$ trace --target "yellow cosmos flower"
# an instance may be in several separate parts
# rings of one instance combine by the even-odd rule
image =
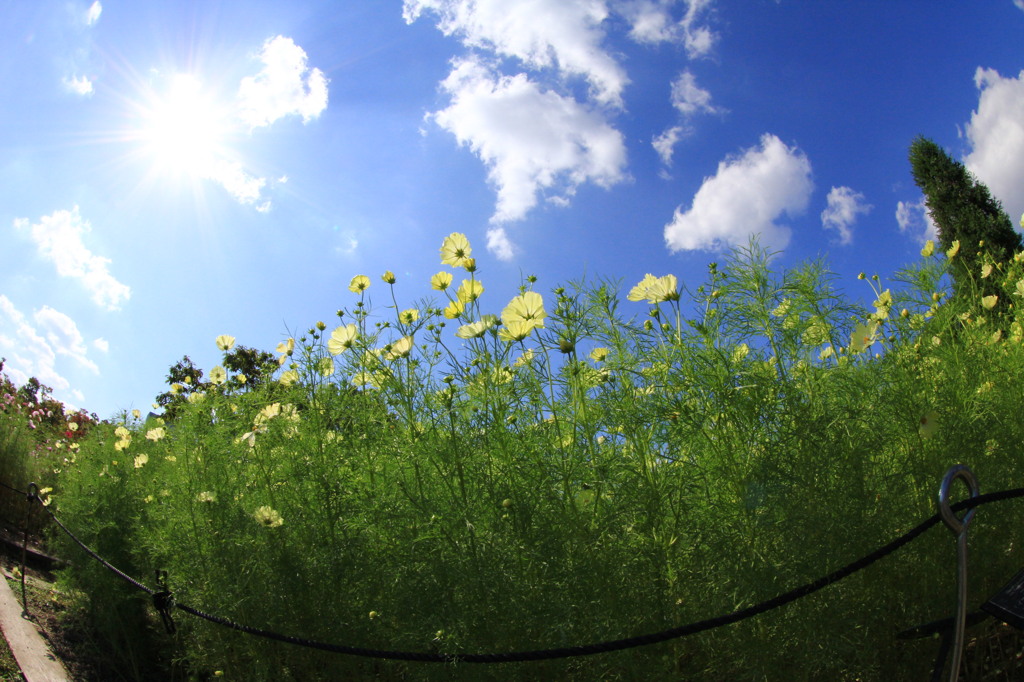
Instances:
[[[283,519],[279,513],[270,506],[260,506],[254,513],[255,520],[261,525],[268,528],[275,528],[283,525]]]
[[[218,348],[223,351],[227,351],[232,349],[235,343],[235,337],[228,335],[219,335],[215,341]]]
[[[280,383],[285,386],[289,386],[295,383],[299,380],[299,373],[295,370],[287,370],[280,375],[279,380]]]
[[[656,281],[648,291],[648,302],[653,303],[679,300],[680,296],[678,289],[678,282],[675,275],[669,274],[656,279]]]
[[[364,386],[368,385],[376,388],[380,388],[382,384],[382,377],[377,373],[363,370],[357,373],[352,379],[352,384],[355,386]]]
[[[464,234],[455,232],[445,238],[440,249],[441,263],[447,265],[454,267],[464,267],[467,261],[471,256],[471,248],[467,238]]]
[[[121,439],[130,438],[130,431],[126,427],[122,426],[118,426],[115,430],[115,435]]]
[[[277,352],[286,355],[292,353],[294,350],[295,342],[294,338],[288,338],[287,341],[279,343],[276,349]]]
[[[597,347],[592,350],[589,355],[591,359],[597,362],[601,362],[606,359],[609,353],[609,349],[604,347]]]
[[[531,290],[513,298],[502,312],[501,318],[506,327],[511,327],[511,322],[521,322],[530,323],[533,328],[543,328],[546,316],[541,295]]]
[[[146,434],[146,438],[153,441],[158,441],[164,438],[166,435],[165,429],[162,427],[158,427],[153,429],[148,430]]]
[[[215,493],[209,491],[200,492],[197,496],[197,501],[201,503],[212,503],[216,502],[216,497]]]
[[[850,351],[854,353],[860,353],[873,344],[879,325],[875,319],[865,323],[859,323],[851,334]]]
[[[746,358],[750,350],[747,344],[744,343],[737,346],[734,350],[732,354],[732,362],[737,363],[741,362],[742,360]]]
[[[352,347],[358,336],[358,330],[354,323],[336,327],[328,341],[328,352],[332,355],[339,355],[347,349]]]
[[[143,467],[149,460],[148,454],[142,453],[134,458],[134,468],[139,469]]]
[[[514,363],[515,366],[522,366],[527,364],[531,362],[534,356],[534,351],[531,349],[527,349]]]
[[[134,409],[133,408],[132,413],[133,418],[138,419],[142,418],[141,417],[141,413],[138,409]],[[77,427],[77,423],[75,426]]]
[[[995,306],[998,301],[998,295],[990,295],[982,298],[981,300],[982,306],[986,309],[991,309]]]
[[[960,244],[959,240],[954,240],[950,248],[946,252],[947,259],[951,259],[955,257],[959,251],[960,248]]]
[[[274,403],[264,407],[254,420],[254,425],[258,426],[281,415],[281,403]]]
[[[453,279],[453,274],[444,271],[440,271],[431,277],[431,287],[436,290],[443,291],[450,285]]]
[[[456,319],[464,312],[465,306],[464,302],[459,299],[452,300],[445,309],[443,314],[448,319]]]
[[[939,424],[938,415],[936,411],[932,410],[921,416],[919,423],[919,433],[922,438],[930,438],[934,436],[938,430]]]
[[[316,366],[319,373],[323,376],[332,376],[334,369],[334,363],[332,359],[328,357],[325,357],[318,360]]]
[[[370,286],[371,282],[368,276],[362,275],[355,275],[352,279],[348,288],[354,293],[361,293]]]
[[[399,315],[399,320],[404,324],[412,324],[418,319],[420,314],[419,310],[415,308],[411,308],[402,311]]]
[[[647,291],[657,278],[652,273],[647,273],[641,281],[631,289],[626,298],[631,301],[639,301],[647,299]]]
[[[935,245],[933,240],[927,240],[921,252],[921,256],[926,258],[931,257],[934,253],[935,249]]]
[[[477,338],[482,336],[491,328],[498,325],[498,318],[494,315],[484,315],[479,321],[469,324],[461,326],[455,335],[460,338],[466,339]]]
[[[467,279],[462,281],[457,292],[457,299],[466,304],[477,300],[484,290],[482,283],[476,280],[471,280]]]
[[[981,278],[986,278],[990,276],[993,269],[993,265],[987,263],[982,266],[981,271]]]
[[[405,336],[400,339],[391,345],[391,347],[386,356],[386,359],[393,360],[402,357],[407,357],[410,353],[413,347],[413,336]]]
[[[532,321],[517,319],[506,321],[504,326],[499,331],[499,338],[507,342],[521,341],[530,335],[531,332],[538,326]]]
[[[386,283],[390,284],[394,284],[396,280],[394,273],[389,270],[384,272],[382,276],[382,280]]]
[[[227,378],[226,372],[224,368],[220,366],[216,366],[210,370],[210,381],[217,385],[223,384]]]
[[[640,282],[633,287],[627,296],[627,300],[634,301],[645,300],[650,303],[655,303],[678,300],[679,296],[677,278],[671,274],[660,277],[655,277],[648,272]]]

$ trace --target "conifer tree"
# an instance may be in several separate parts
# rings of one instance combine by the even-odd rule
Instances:
[[[938,229],[939,242],[943,250],[948,250],[956,240],[960,242],[959,253],[951,262],[954,291],[959,291],[972,279],[977,282],[985,251],[996,261],[1006,261],[1022,248],[1021,236],[1013,229],[1011,221],[998,200],[991,195],[987,187],[973,176],[962,163],[954,160],[932,140],[918,136],[910,146],[909,157],[915,182],[925,195],[927,207]]]

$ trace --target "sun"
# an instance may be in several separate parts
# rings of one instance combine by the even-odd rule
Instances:
[[[229,121],[224,109],[213,96],[203,90],[201,82],[194,75],[178,74],[168,80],[166,89],[160,93],[153,93],[143,112],[141,134],[147,155],[161,169],[169,172],[194,176],[203,176],[224,153],[225,139],[229,131]]]

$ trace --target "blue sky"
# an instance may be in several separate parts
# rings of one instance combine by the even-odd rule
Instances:
[[[888,276],[914,259],[932,229],[906,162],[908,146],[918,133],[933,138],[986,182],[1017,222],[1024,202],[1024,0],[811,2],[787,0],[395,0],[391,2],[20,2],[2,2],[0,84],[0,353],[16,383],[35,375],[68,404],[109,417],[119,410],[149,409],[171,364],[187,354],[206,370],[219,362],[218,334],[267,350],[355,302],[347,287],[353,274],[370,275],[378,305],[391,304],[379,275],[392,269],[400,306],[428,297],[441,241],[451,231],[465,232],[473,246],[488,305],[498,314],[526,275],[536,274],[540,292],[584,275],[621,280],[625,292],[649,271],[697,287],[709,263],[756,234],[785,267],[823,256],[851,296],[870,297],[857,272]]]

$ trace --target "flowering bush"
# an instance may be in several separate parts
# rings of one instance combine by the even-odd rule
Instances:
[[[873,304],[852,303],[819,262],[779,273],[756,245],[733,253],[723,267],[711,263],[704,284],[686,290],[673,275],[646,275],[622,300],[611,282],[574,282],[542,293],[531,276],[509,297],[485,288],[465,235],[446,237],[430,290],[444,299],[399,305],[402,282],[392,273],[353,276],[336,328],[320,322],[278,344],[277,374],[254,385],[224,361],[204,384],[201,371],[165,423],[98,425],[55,486],[67,521],[136,576],[167,567],[179,601],[258,627],[355,646],[446,652],[508,651],[563,646],[647,633],[714,616],[766,599],[859,557],[933,513],[933,493],[947,467],[964,460],[989,490],[1020,485],[1023,396],[1014,381],[1024,367],[1024,320],[1017,317],[1024,273],[1021,261],[994,262],[980,276],[999,283],[1001,306],[967,295],[945,303],[947,255],[928,248],[921,263],[896,275],[901,288],[866,276]],[[384,663],[279,647],[195,620],[181,619],[179,641],[195,670],[219,670],[238,679],[376,678],[385,679],[721,679],[725,678],[898,679],[927,668],[934,651],[895,643],[893,632],[951,611],[952,547],[949,537],[934,532],[868,571],[785,609],[692,638],[583,659],[485,667]],[[987,558],[971,570],[979,590],[994,589],[1022,564],[1009,539],[1024,517],[1018,505],[978,514],[999,532],[972,531],[972,551]],[[133,600],[100,570],[79,560],[67,576],[106,611]],[[235,340],[222,335],[214,343],[227,354]],[[372,305],[382,287],[387,308]]]

